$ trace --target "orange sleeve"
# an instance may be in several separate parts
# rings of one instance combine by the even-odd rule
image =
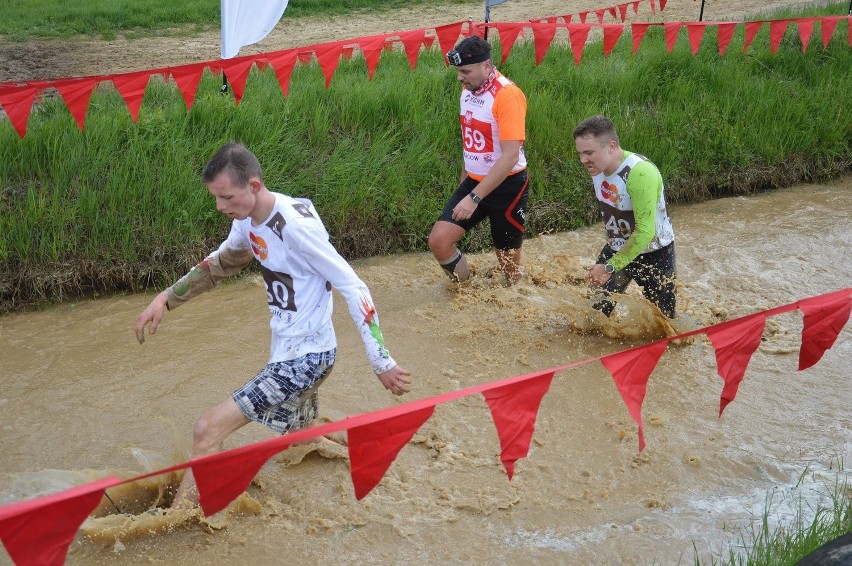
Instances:
[[[524,94],[516,85],[512,84],[504,87],[498,92],[493,104],[492,110],[498,125],[499,139],[507,141],[525,141],[525,119],[527,104]]]

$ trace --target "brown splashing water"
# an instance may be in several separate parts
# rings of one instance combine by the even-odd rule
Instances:
[[[796,372],[802,313],[769,317],[762,345],[752,359],[736,400],[717,418],[721,384],[707,337],[669,346],[650,379],[643,409],[648,447],[638,456],[636,429],[608,373],[596,362],[557,374],[541,406],[530,455],[517,463],[514,480],[508,481],[499,459],[499,446],[488,408],[479,395],[441,405],[394,462],[381,484],[360,503],[354,498],[346,459],[304,448],[293,448],[269,460],[248,491],[229,510],[210,518],[159,509],[177,478],[161,477],[109,490],[122,515],[106,501],[82,528],[69,553],[68,564],[161,562],[172,563],[471,563],[608,564],[693,563],[693,542],[703,558],[737,543],[737,529],[761,518],[769,503],[771,521],[791,517],[796,505],[790,498],[812,498],[834,482],[852,458],[852,393],[847,379],[852,342],[848,325],[834,346],[812,370]],[[0,504],[30,498],[113,474],[129,478],[185,460],[192,425],[204,410],[223,399],[265,363],[268,350],[268,318],[262,289],[253,277],[220,288],[168,315],[159,332],[140,347],[131,328],[151,295],[121,297],[65,304],[50,311],[0,318],[0,415]],[[491,273],[496,264],[491,253],[470,258],[480,276],[468,287],[453,291],[428,254],[393,256],[354,264],[374,293],[389,349],[417,381],[412,395],[400,401],[386,393],[372,374],[340,296],[336,316],[340,353],[333,378],[322,387],[321,414],[332,419],[618,351],[661,337],[667,330],[634,290],[626,297],[616,322],[603,321],[588,307],[587,290],[578,280],[602,243],[602,230],[595,228],[540,237],[524,244],[529,281],[507,289]],[[690,323],[712,323],[847,287],[852,277],[849,255],[852,178],[827,186],[806,185],[745,198],[725,199],[674,209],[681,303]],[[272,433],[253,423],[228,439],[226,449],[270,438]]]

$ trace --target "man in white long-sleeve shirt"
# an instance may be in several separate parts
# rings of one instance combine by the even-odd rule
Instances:
[[[281,433],[306,427],[317,417],[318,406],[317,389],[333,368],[337,345],[332,320],[332,286],[340,292],[361,335],[370,364],[384,387],[397,396],[410,390],[409,372],[397,365],[386,349],[369,289],[329,241],[327,232],[311,202],[269,191],[263,183],[261,166],[255,155],[241,144],[229,142],[208,161],[203,177],[208,190],[215,198],[217,209],[233,220],[229,236],[216,250],[173,285],[156,296],[138,317],[135,329],[138,341],[143,344],[145,327],[150,323],[150,333],[154,334],[165,313],[214,286],[221,280],[239,272],[255,258],[259,263],[266,289],[272,334],[270,355],[267,366],[229,398],[205,412],[194,427],[191,455],[193,459],[219,451],[226,436],[253,420]],[[194,483],[188,471],[175,496],[173,506],[198,499],[190,491]]]

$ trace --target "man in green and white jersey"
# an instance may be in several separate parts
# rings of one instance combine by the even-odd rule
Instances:
[[[676,305],[674,233],[665,200],[663,180],[658,168],[645,157],[621,148],[615,126],[610,119],[602,116],[592,116],[582,121],[573,132],[576,148],[581,162],[592,176],[595,191],[606,233],[606,242],[594,266],[590,268],[587,278],[593,285],[601,287],[603,294],[593,307],[609,316],[616,306],[610,294],[623,292],[633,279],[641,286],[644,297],[656,305],[667,317],[674,318]]]

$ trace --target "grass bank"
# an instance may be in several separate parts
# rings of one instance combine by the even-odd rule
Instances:
[[[826,477],[826,469],[818,474],[806,469],[795,486],[775,488],[767,493],[763,514],[756,514],[755,520],[747,527],[735,530],[735,537],[725,550],[712,553],[708,559],[698,559],[699,549],[695,547],[695,566],[793,566],[806,557],[813,559],[807,564],[816,564],[813,552],[827,560],[823,545],[852,532],[852,487],[848,482],[848,476],[841,463],[837,473],[833,478]],[[831,564],[838,564],[836,554]]]
[[[33,39],[67,39],[79,36],[94,36],[108,41],[122,35],[130,38],[155,36],[166,29],[179,28],[182,33],[219,29],[221,23],[220,2],[208,0],[184,0],[177,2],[170,0],[73,0],[3,0],[0,22],[0,35],[8,41],[23,41]],[[382,12],[396,8],[456,4],[482,5],[476,0],[290,0],[283,17],[290,19],[299,17]]]
[[[371,82],[362,58],[342,62],[329,89],[317,64],[296,67],[285,99],[273,72],[253,70],[241,105],[220,94],[221,77],[205,76],[191,112],[172,83],[150,82],[135,126],[122,100],[108,82],[92,96],[84,132],[80,132],[62,99],[48,98],[30,118],[28,135],[21,140],[7,121],[0,124],[0,313],[91,294],[133,291],[162,286],[197,262],[227,234],[227,219],[218,214],[199,177],[205,162],[224,141],[241,140],[260,156],[269,188],[315,200],[335,243],[348,259],[426,249],[426,234],[460,173],[457,81],[437,50],[424,51],[414,72],[403,53],[385,53]],[[628,36],[604,59],[600,43],[588,45],[579,67],[566,47],[555,43],[537,68],[531,43],[517,45],[501,70],[523,88],[529,101],[527,146],[532,187],[528,235],[573,229],[596,219],[588,176],[576,160],[571,131],[580,119],[595,113],[610,115],[619,127],[623,147],[646,154],[662,169],[670,202],[684,203],[834,178],[852,168],[852,51],[846,41],[846,23],[841,21],[827,49],[822,49],[817,35],[804,55],[793,25],[775,55],[770,54],[767,25],[744,54],[741,26],[721,59],[711,31],[695,58],[690,54],[684,31],[672,54],[667,53],[662,28],[652,27],[635,57]],[[845,3],[776,17],[845,13]],[[476,231],[465,245],[480,248],[487,241]]]

